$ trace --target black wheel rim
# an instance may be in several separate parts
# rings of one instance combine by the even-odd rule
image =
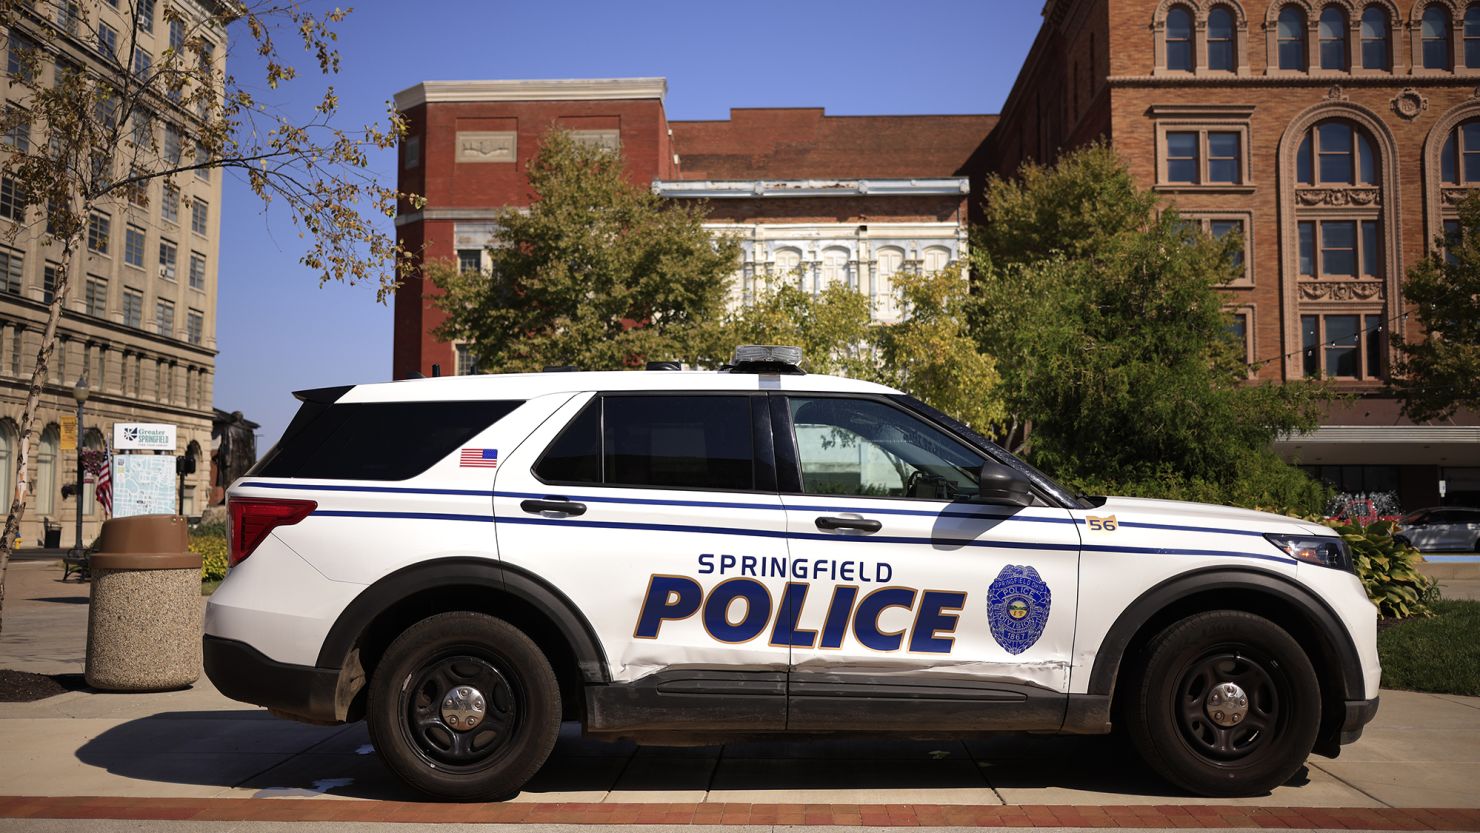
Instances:
[[[437,769],[452,772],[473,772],[491,767],[513,748],[515,739],[522,732],[525,696],[518,685],[518,678],[494,658],[463,650],[435,657],[409,676],[402,690],[399,712],[402,732],[421,758]],[[451,725],[457,716],[444,707],[454,694],[460,694],[459,703],[481,700],[480,719],[475,726]]]
[[[1211,762],[1222,765],[1238,765],[1268,746],[1282,733],[1289,709],[1289,684],[1281,665],[1245,646],[1223,646],[1204,653],[1186,666],[1176,689],[1177,722],[1182,736],[1195,753]],[[1231,710],[1221,709],[1218,697],[1232,684],[1247,702]],[[1245,712],[1234,723],[1233,711]]]

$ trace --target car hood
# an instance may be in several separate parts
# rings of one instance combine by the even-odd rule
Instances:
[[[1143,520],[1191,526],[1222,527],[1252,532],[1297,532],[1320,536],[1336,536],[1335,532],[1325,525],[1277,514],[1225,506],[1190,502],[1123,497],[1107,497],[1103,505],[1093,510],[1088,510],[1090,514],[1107,514],[1124,515],[1123,520]]]

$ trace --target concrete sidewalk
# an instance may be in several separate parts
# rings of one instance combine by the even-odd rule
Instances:
[[[1154,777],[1110,738],[1007,735],[971,741],[774,741],[688,749],[593,743],[567,725],[548,764],[514,803],[572,806],[639,804],[689,808],[706,805],[851,807],[860,819],[888,805],[976,808],[1058,805],[1144,810],[1190,806],[1341,808],[1480,807],[1480,699],[1384,691],[1382,711],[1363,739],[1334,760],[1312,758],[1304,776],[1262,798],[1219,801],[1181,795]],[[0,704],[0,796],[174,797],[179,799],[296,798],[315,806],[351,799],[418,802],[375,758],[363,725],[315,727],[272,718],[267,712],[225,699],[203,680],[190,691],[140,695],[76,691],[31,704]],[[85,639],[86,585],[58,582],[62,571],[49,563],[13,564],[0,666],[43,673],[81,673]]]

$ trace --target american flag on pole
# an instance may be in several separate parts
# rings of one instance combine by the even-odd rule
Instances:
[[[474,448],[463,448],[460,455],[460,467],[467,468],[496,468],[498,453],[497,449]]]
[[[97,475],[95,490],[96,499],[108,515],[112,515],[111,474],[111,455],[105,440],[104,457],[104,463],[100,471]]]

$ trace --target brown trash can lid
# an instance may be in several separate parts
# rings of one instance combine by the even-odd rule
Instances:
[[[201,555],[189,551],[189,540],[186,519],[176,515],[146,515],[108,520],[103,524],[97,551],[90,557],[90,564],[93,569],[122,570],[200,569],[202,562]]]

